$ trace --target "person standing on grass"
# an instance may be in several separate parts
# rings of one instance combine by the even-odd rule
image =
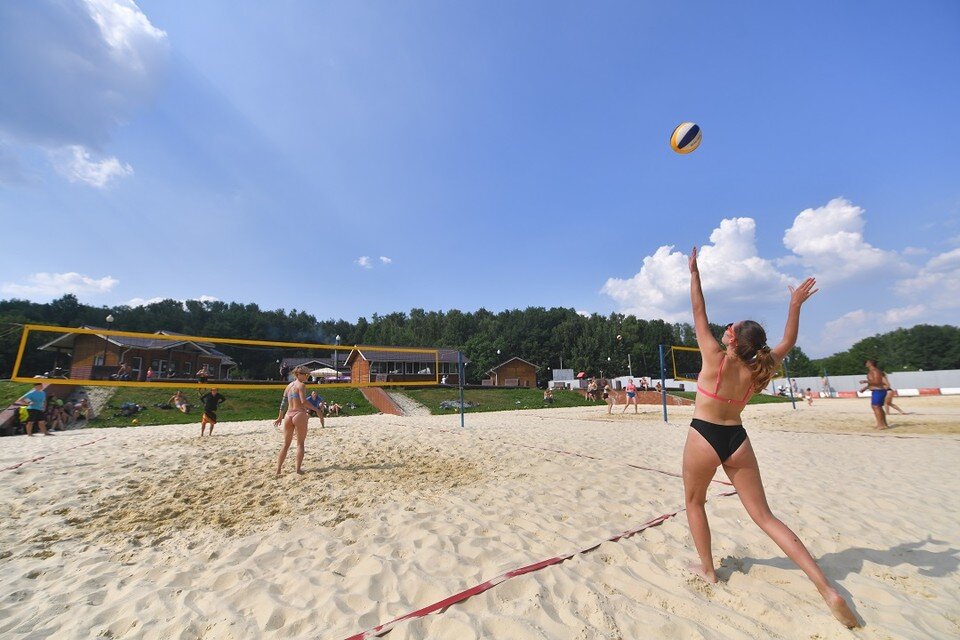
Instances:
[[[801,305],[816,292],[814,278],[808,278],[796,288],[790,287],[791,296],[783,339],[773,348],[768,347],[765,329],[750,319],[727,324],[720,345],[710,330],[697,261],[697,251],[694,246],[689,259],[691,301],[696,335],[702,358],[693,417],[684,447],[682,469],[688,523],[700,562],[690,567],[693,573],[708,583],[717,583],[711,546],[711,534],[705,508],[706,494],[718,467],[722,466],[751,518],[812,581],[834,616],[849,629],[860,625],[844,599],[830,582],[797,535],[773,514],[767,502],[757,460],[750,440],[742,425],[742,412],[751,396],[765,387],[796,342]]]
[[[213,429],[217,422],[217,412],[218,408],[227,398],[219,393],[217,388],[212,388],[209,392],[200,396],[200,400],[204,407],[201,420],[201,437],[203,437],[207,423],[210,425],[210,434],[212,437]]]
[[[306,398],[309,413],[313,413],[320,418],[321,428],[325,428],[324,415],[326,404],[322,396],[321,397],[315,389]]]

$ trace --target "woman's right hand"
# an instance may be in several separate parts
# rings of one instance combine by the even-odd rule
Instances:
[[[695,245],[691,252],[689,259],[689,269],[691,274],[698,273],[697,254],[697,249]]]
[[[795,288],[791,286],[788,287],[791,293],[791,303],[796,303],[798,306],[801,305],[815,293],[820,289],[815,289],[816,282],[815,278],[809,276],[805,281]]]

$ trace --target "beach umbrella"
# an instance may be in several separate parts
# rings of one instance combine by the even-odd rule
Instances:
[[[314,370],[310,372],[312,376],[316,377],[335,376],[337,373],[337,371],[329,367],[325,367]]]
[[[576,375],[576,378],[581,379],[585,377],[586,373],[582,371]]]

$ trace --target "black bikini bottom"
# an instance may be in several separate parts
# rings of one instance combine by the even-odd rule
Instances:
[[[742,444],[747,438],[747,433],[742,425],[719,425],[695,418],[693,418],[690,426],[703,436],[716,452],[721,463],[725,462]]]

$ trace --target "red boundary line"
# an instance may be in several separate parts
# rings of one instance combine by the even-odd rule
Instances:
[[[657,526],[685,510],[681,508],[673,512],[664,514],[648,521],[636,528],[611,536],[591,545],[567,554],[546,559],[511,570],[479,584],[475,585],[434,603],[357,634],[350,636],[345,640],[364,640],[385,635],[397,624],[404,621],[425,616],[449,607],[488,590],[509,579],[537,571],[546,567],[562,563],[576,555],[584,554],[595,549],[605,542],[615,542],[634,535],[646,529]],[[718,497],[735,495],[737,491],[730,491],[713,496]]]
[[[53,455],[66,452],[98,442],[106,438],[108,436],[103,436],[94,440],[60,451],[53,452],[48,454],[27,460],[22,461],[8,467],[0,468],[0,471],[13,470],[32,462],[37,462]]]

